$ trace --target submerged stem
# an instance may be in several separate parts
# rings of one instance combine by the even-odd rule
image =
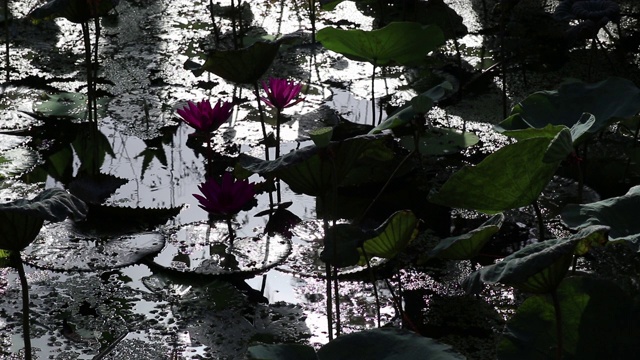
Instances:
[[[22,297],[23,314],[22,318],[23,322],[23,332],[25,351],[25,360],[32,360],[32,349],[30,337],[30,319],[29,292],[28,285],[20,252],[13,251],[10,256],[12,261],[18,272],[21,285]]]

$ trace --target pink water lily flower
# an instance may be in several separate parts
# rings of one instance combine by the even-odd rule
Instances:
[[[208,100],[203,100],[195,104],[193,101],[188,101],[188,106],[177,110],[178,115],[182,117],[183,121],[198,131],[208,133],[212,132],[218,129],[222,124],[228,120],[232,113],[232,103],[219,100],[213,108]]]
[[[295,99],[299,94],[302,88],[302,84],[287,80],[288,79],[269,78],[268,83],[262,82],[263,89],[264,89],[268,97],[260,97],[264,102],[271,107],[281,111],[285,108],[290,107],[302,101],[304,99],[302,98]]]
[[[247,203],[253,199],[255,195],[254,184],[244,180],[236,181],[230,172],[225,172],[220,181],[210,178],[198,186],[202,194],[192,194],[199,202],[199,207],[213,215],[226,216],[238,213]]]

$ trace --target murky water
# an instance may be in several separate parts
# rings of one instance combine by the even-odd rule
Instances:
[[[186,146],[191,130],[178,122],[174,111],[187,101],[206,98],[234,100],[237,105],[231,121],[214,134],[213,149],[220,154],[234,156],[240,152],[263,158],[263,147],[256,144],[262,137],[252,90],[232,85],[209,73],[196,77],[182,65],[188,60],[203,63],[202,53],[213,45],[211,20],[206,1],[122,0],[116,14],[103,18],[100,45],[100,89],[111,97],[100,121],[100,138],[106,148],[100,172],[122,179],[104,204],[149,209],[147,216],[166,220],[166,229],[120,234],[103,229],[75,234],[65,224],[46,227],[38,243],[25,251],[32,304],[32,339],[38,358],[61,359],[242,359],[250,342],[307,342],[317,346],[327,341],[325,285],[318,257],[322,228],[316,218],[315,199],[283,188],[283,199],[294,202],[289,210],[304,220],[293,231],[292,243],[263,235],[268,219],[254,216],[266,209],[267,195],[259,195],[257,207],[239,214],[233,225],[239,238],[236,250],[220,246],[226,239],[226,226],[204,226],[207,216],[192,196],[204,179],[205,163],[202,152]],[[295,78],[306,84],[304,101],[284,112],[291,119],[282,127],[283,153],[310,144],[308,131],[343,118],[360,124],[371,123],[371,65],[347,60],[342,56],[308,44],[309,26],[305,1],[251,1],[249,22],[261,30],[251,35],[299,34],[299,40],[285,50],[270,71],[270,75]],[[54,91],[85,92],[81,26],[59,19],[35,25],[21,19],[40,3],[31,1],[12,1],[10,81],[2,87],[0,102],[2,129],[24,129],[41,124],[30,115],[46,93]],[[52,163],[66,155],[59,177],[47,174],[33,186],[9,179],[3,181],[0,197],[3,201],[26,196],[39,186],[62,187],[87,161],[79,148],[58,148],[55,143],[39,145],[46,158],[24,145],[37,134],[25,136],[0,135],[0,151],[6,158],[20,158],[20,168],[0,168],[2,174],[19,175],[39,163]],[[482,138],[478,153],[489,153],[506,141],[489,125],[503,119],[500,80],[492,79],[485,90],[444,109],[436,108],[429,114],[433,121],[476,132]],[[0,268],[0,357],[21,358],[20,287],[15,272]],[[340,290],[342,324],[346,332],[378,326],[371,286],[367,281],[343,280]],[[471,34],[458,41],[470,67],[483,68],[490,56],[481,52],[482,37],[475,33],[483,28],[480,1],[451,0],[446,2],[462,15]],[[564,77],[584,73],[584,66],[551,73],[529,74],[525,82],[520,74],[510,72],[508,106],[536,89],[553,87]],[[455,279],[419,278],[408,270],[402,274],[407,290],[430,288],[430,298],[461,295]],[[348,0],[332,12],[320,13],[319,28],[347,19],[350,25],[369,30],[375,21]],[[399,103],[411,98],[416,90],[404,88],[408,75],[392,69],[373,83],[376,98],[393,92],[392,102]],[[396,319],[392,292],[396,282],[377,281],[383,323]],[[185,275],[186,269],[201,274],[225,275],[232,256],[240,257],[233,276],[221,278]],[[513,293],[506,291],[492,296],[508,308],[513,302]],[[470,263],[450,270],[453,278],[469,274]],[[152,209],[176,209],[177,216],[155,213]],[[162,249],[158,255],[139,263],[147,251],[156,250]],[[228,31],[229,21],[219,16],[217,24]],[[71,125],[64,133],[80,133],[76,125]],[[378,107],[378,116],[386,117],[386,112]],[[231,1],[219,1],[219,6],[228,6]]]

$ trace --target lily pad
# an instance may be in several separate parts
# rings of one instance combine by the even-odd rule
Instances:
[[[598,83],[589,84],[576,80],[563,83],[557,90],[536,92],[528,97],[513,108],[511,115],[497,126],[498,131],[532,128],[543,128],[549,124],[556,125],[564,125],[571,129],[581,118],[583,113],[592,113],[596,120],[580,138],[582,140],[602,130],[618,118],[628,118],[640,112],[640,90],[632,81],[617,77],[611,77]]]
[[[631,340],[640,337],[640,310],[629,295],[624,292],[615,284],[609,280],[586,277],[570,277],[562,281],[557,290],[561,317],[563,340],[562,358],[591,360],[604,359],[634,359],[640,351],[640,342]],[[517,310],[515,314],[507,323],[504,336],[498,347],[498,358],[502,360],[528,360],[557,358],[557,329],[554,304],[550,295],[539,295],[528,298]]]
[[[322,43],[325,48],[340,53],[353,60],[368,62],[380,66],[399,64],[408,65],[419,63],[430,52],[444,44],[445,40],[441,29],[435,25],[424,26],[414,22],[393,22],[380,29],[367,31],[357,29],[349,30],[344,30],[328,27],[322,29],[316,34],[316,39]]]
[[[476,256],[485,244],[490,240],[493,235],[499,231],[504,221],[505,216],[501,213],[495,215],[487,220],[479,227],[467,233],[458,236],[450,237],[441,240],[429,254],[429,257],[436,257],[454,260],[462,260],[469,259]]]
[[[85,22],[93,18],[107,15],[119,2],[119,0],[109,0],[95,1],[88,4],[85,0],[52,0],[31,11],[27,16],[32,22],[37,23],[44,20],[49,20],[60,17],[63,17],[72,22],[77,23]],[[90,4],[96,4],[93,12]]]
[[[268,269],[277,265],[286,259],[291,251],[291,242],[279,236],[241,237],[235,238],[232,245],[229,241],[227,225],[220,223],[211,225],[204,223],[192,223],[167,229],[164,235],[168,245],[152,260],[154,264],[162,268],[179,273],[206,275],[254,274]]]
[[[471,274],[464,282],[463,287],[470,293],[477,293],[481,289],[480,282],[491,283],[500,283],[512,286],[526,292],[535,293],[548,293],[554,290],[564,277],[575,254],[583,255],[590,247],[604,244],[607,240],[607,235],[609,227],[594,225],[585,228],[568,238],[547,240],[529,245],[522,249],[506,257],[497,263],[492,265],[486,266]]]
[[[610,236],[610,242],[622,242],[635,251],[640,253],[640,223],[638,220],[637,215],[640,210],[640,185],[631,188],[625,195],[587,204],[570,204],[566,206],[562,213],[562,221],[568,226],[574,229],[580,229],[592,225],[606,225],[611,227]]]
[[[215,50],[209,53],[205,62],[200,69],[194,70],[194,74],[198,76],[205,70],[215,74],[228,81],[240,84],[254,84],[262,77],[269,68],[278,52],[280,43],[276,42],[267,42],[259,41],[245,48],[236,50]]]
[[[33,109],[35,113],[44,116],[64,118],[70,118],[83,120],[88,117],[87,108],[87,97],[85,94],[77,93],[62,92],[57,94],[48,94],[44,95],[44,100],[34,104]],[[99,116],[105,116],[106,106],[110,100],[110,99],[106,97],[97,98],[98,110]]]
[[[154,232],[144,232],[132,235],[105,238],[91,237],[80,231],[69,221],[60,223],[50,224],[44,227],[34,242],[23,251],[23,258],[25,262],[37,267],[57,271],[92,271],[112,269],[126,266],[137,262],[146,256],[159,252],[164,247],[164,240],[161,234]]]

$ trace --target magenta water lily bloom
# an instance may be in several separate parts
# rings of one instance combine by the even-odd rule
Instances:
[[[238,213],[247,203],[253,199],[255,195],[254,184],[250,183],[246,180],[235,180],[231,173],[225,172],[220,181],[211,178],[198,186],[202,194],[192,194],[199,200],[199,207],[214,215],[221,215],[225,216]]]
[[[232,103],[219,100],[213,108],[208,100],[203,100],[197,103],[189,101],[187,106],[181,109],[178,109],[177,112],[182,118],[184,122],[198,131],[210,133],[218,129],[222,124],[228,120],[232,112]]]
[[[302,88],[302,84],[285,79],[269,78],[268,83],[262,82],[263,88],[268,96],[260,98],[268,105],[279,110],[283,110],[285,108],[293,106],[303,100],[302,98],[295,99],[299,94]]]

